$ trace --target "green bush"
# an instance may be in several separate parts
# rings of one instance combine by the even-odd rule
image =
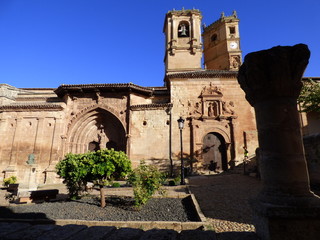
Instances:
[[[105,204],[104,200],[103,187],[108,184],[111,180],[125,178],[128,173],[131,172],[131,163],[126,154],[121,151],[116,151],[113,149],[104,149],[94,152],[90,152],[82,154],[74,154],[70,153],[65,156],[65,159],[61,160],[56,166],[57,172],[58,175],[63,178],[69,192],[71,198],[79,198],[82,193],[83,193],[88,182],[92,182],[96,185],[100,186],[102,208]]]
[[[298,98],[298,103],[300,104],[301,110],[301,111],[306,112],[320,112],[320,83],[311,79],[306,79],[308,80],[303,81],[303,86],[301,90],[300,94]]]
[[[117,188],[121,187],[120,183],[116,182],[112,184],[112,186],[113,188]]]
[[[3,181],[3,186],[8,187],[10,183],[11,184],[16,184],[17,182],[17,177],[16,176],[12,176],[8,178],[5,178]]]
[[[157,191],[161,194],[165,193],[164,192],[161,188],[162,184],[163,184],[164,176],[155,166],[151,165],[147,165],[142,160],[138,168],[134,169],[130,175],[129,176],[128,181],[133,187],[135,203],[136,207],[140,207],[148,202],[147,201],[151,198],[153,194]]]

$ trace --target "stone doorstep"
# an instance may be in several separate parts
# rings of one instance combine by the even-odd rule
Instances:
[[[62,225],[32,225],[29,223],[21,223],[14,222],[10,223],[0,223],[0,228],[5,231],[0,231],[0,237],[7,239],[68,239],[72,240],[87,239],[108,239],[112,240],[121,239],[135,239],[146,240],[148,239],[161,240],[165,239],[170,240],[193,240],[197,239],[206,240],[215,240],[217,239],[214,231],[203,231],[203,229],[189,230],[183,230],[179,232],[169,229],[160,229],[156,228],[149,230],[145,230],[137,228],[120,228],[105,226],[97,226],[75,225],[74,224],[61,226]]]

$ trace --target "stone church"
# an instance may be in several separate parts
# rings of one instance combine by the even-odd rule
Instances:
[[[15,175],[20,181],[24,181],[32,168],[32,173],[38,184],[47,184],[61,181],[55,173],[55,166],[68,152],[81,153],[107,148],[125,151],[135,167],[143,160],[164,170],[177,169],[180,165],[180,132],[177,121],[181,117],[185,120],[182,132],[183,146],[183,154],[186,169],[191,172],[202,173],[206,171],[211,160],[216,162],[218,171],[224,171],[235,165],[243,162],[244,147],[248,148],[249,154],[253,154],[258,144],[254,111],[245,99],[244,93],[237,82],[237,71],[242,61],[239,30],[239,20],[235,11],[231,16],[222,15],[217,21],[208,26],[201,26],[202,16],[200,10],[173,10],[166,14],[164,23],[165,47],[164,59],[165,65],[164,85],[159,87],[143,87],[131,83],[119,84],[97,84],[61,85],[56,89],[46,88],[18,88],[5,84],[0,84],[0,179]]]

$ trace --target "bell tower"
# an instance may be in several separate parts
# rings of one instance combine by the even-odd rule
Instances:
[[[204,62],[206,69],[227,70],[232,70],[237,71],[241,64],[240,36],[239,33],[239,20],[236,11],[233,11],[232,16],[226,16],[222,12],[220,19],[208,26],[203,28],[204,54]]]
[[[164,26],[164,30],[163,31],[166,37],[165,58],[164,57],[165,67],[166,73],[170,72],[183,71],[192,71],[201,69],[202,48],[201,35],[201,21],[202,17],[200,11],[195,9],[191,10],[186,10],[174,10],[170,11],[166,14]]]

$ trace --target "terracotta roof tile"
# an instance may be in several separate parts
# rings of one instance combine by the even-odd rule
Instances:
[[[236,78],[238,73],[237,71],[218,70],[201,70],[199,71],[194,71],[182,72],[168,73],[166,76],[166,78],[170,79],[171,78],[206,78],[219,77],[232,78]]]
[[[174,105],[171,103],[155,103],[151,104],[145,104],[137,105],[133,105],[129,108],[132,110],[136,110],[153,109],[161,109],[170,108]]]
[[[0,106],[0,111],[19,111],[19,110],[23,111],[42,110],[62,110],[63,108],[61,105],[57,104],[39,103],[24,103],[26,104],[20,103],[15,103],[11,104],[5,105]]]

